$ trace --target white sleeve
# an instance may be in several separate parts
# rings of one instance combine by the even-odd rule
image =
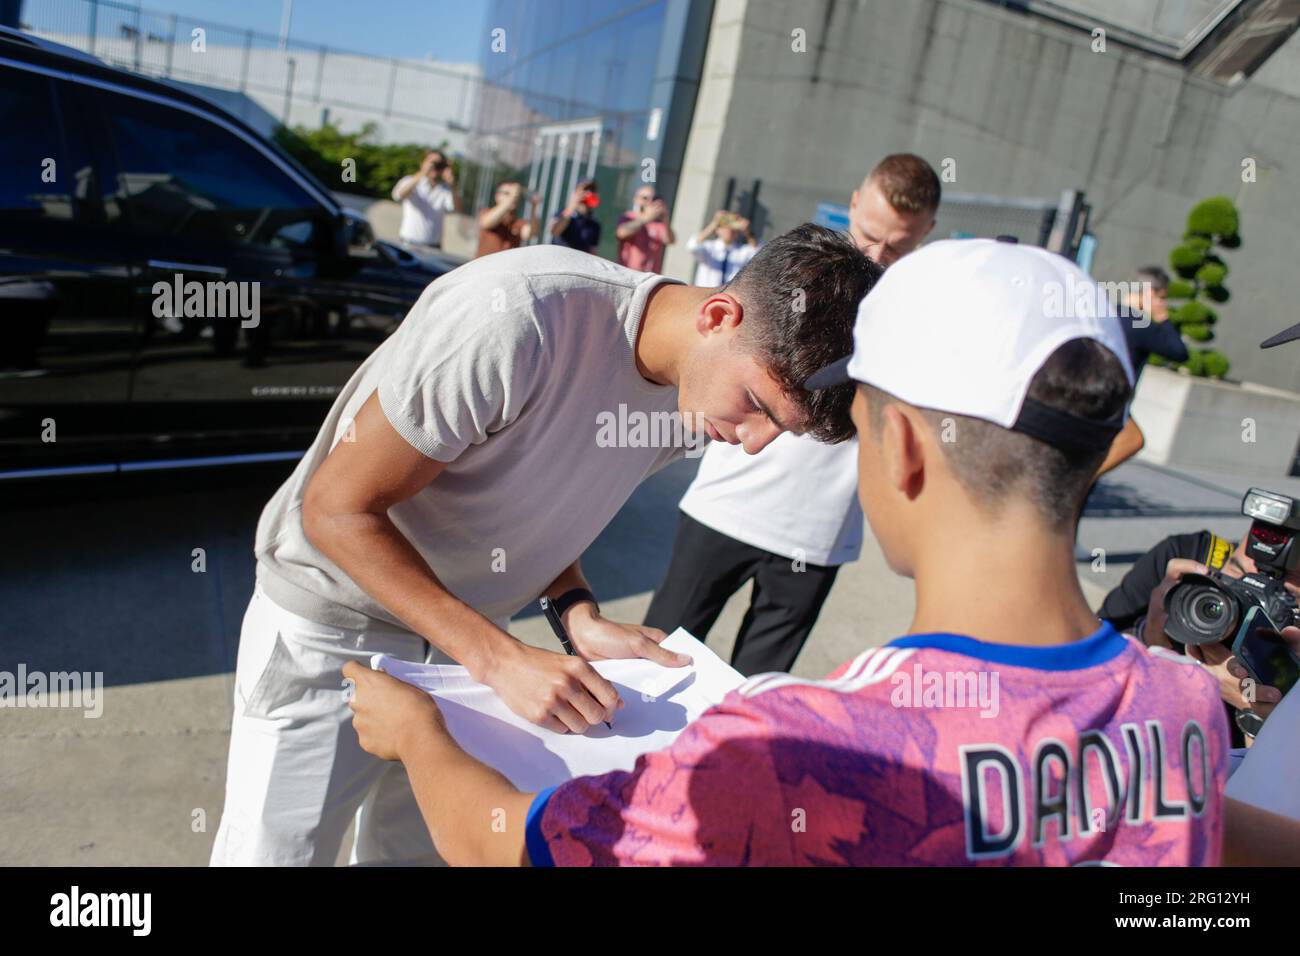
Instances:
[[[398,191],[417,174],[409,174],[401,178],[394,186],[390,196],[395,201],[403,201],[398,198]]]
[[[455,209],[454,195],[451,189],[442,184],[433,191],[432,204],[433,208],[452,213]]]
[[[692,252],[697,261],[701,264],[716,269],[720,267],[720,263],[712,254],[709,250],[707,243],[699,242],[693,234],[688,241],[687,245],[688,251]]]

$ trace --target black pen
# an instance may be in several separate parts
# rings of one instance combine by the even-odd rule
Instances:
[[[549,598],[543,596],[540,600],[541,608],[552,630],[560,642],[566,654],[576,657],[576,651],[572,644],[567,631],[558,613]],[[605,725],[612,730],[612,723],[605,721]]]

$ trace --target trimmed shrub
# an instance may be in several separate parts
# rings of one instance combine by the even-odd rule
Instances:
[[[1187,219],[1187,231],[1216,236],[1234,235],[1238,233],[1239,218],[1237,210],[1231,198],[1224,196],[1217,196],[1203,200],[1192,209]]]

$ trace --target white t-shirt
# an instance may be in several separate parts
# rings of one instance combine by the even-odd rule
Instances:
[[[677,388],[650,383],[637,372],[634,348],[646,301],[656,285],[673,281],[560,246],[541,245],[496,253],[458,267],[429,285],[396,332],[360,366],[338,396],[310,450],[264,509],[257,530],[258,580],[274,604],[310,620],[347,627],[365,627],[378,621],[404,626],[307,540],[301,527],[304,487],[337,440],[346,435],[357,410],[376,390],[388,422],[414,447],[431,459],[451,463],[427,488],[389,509],[389,515],[448,590],[493,621],[503,621],[530,603],[593,542],[643,479],[685,453],[653,428],[633,429],[637,418],[677,412]],[[610,441],[609,416],[629,422],[624,440]]]
[[[792,559],[801,557],[808,563],[830,567],[858,559],[863,539],[863,517],[857,498],[857,439],[832,446],[807,437],[784,433],[756,455],[747,455],[741,446],[712,441],[702,457],[697,475],[680,502],[681,510],[703,524],[743,543]]]
[[[687,248],[695,257],[698,263],[693,284],[709,287],[719,286],[731,281],[739,270],[752,259],[759,249],[755,244],[739,244],[725,245],[720,238],[714,237],[701,242],[693,235],[688,239]]]
[[[437,246],[441,244],[444,215],[455,210],[454,193],[445,183],[431,184],[426,176],[416,173],[403,178],[395,185],[391,197],[397,201],[399,191],[413,178],[419,178],[415,187],[402,201],[402,217],[399,233],[399,239],[410,242]]]

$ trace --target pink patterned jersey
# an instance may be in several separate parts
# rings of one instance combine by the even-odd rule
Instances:
[[[913,635],[865,652],[821,682],[774,673],[753,678],[686,728],[670,748],[642,756],[631,771],[579,778],[538,794],[529,813],[526,840],[533,865],[1066,865],[1103,862],[1133,866],[1218,864],[1229,737],[1216,682],[1196,661],[1141,645],[1105,624],[1092,636],[1068,645],[1048,647],[999,646],[952,634]]]

